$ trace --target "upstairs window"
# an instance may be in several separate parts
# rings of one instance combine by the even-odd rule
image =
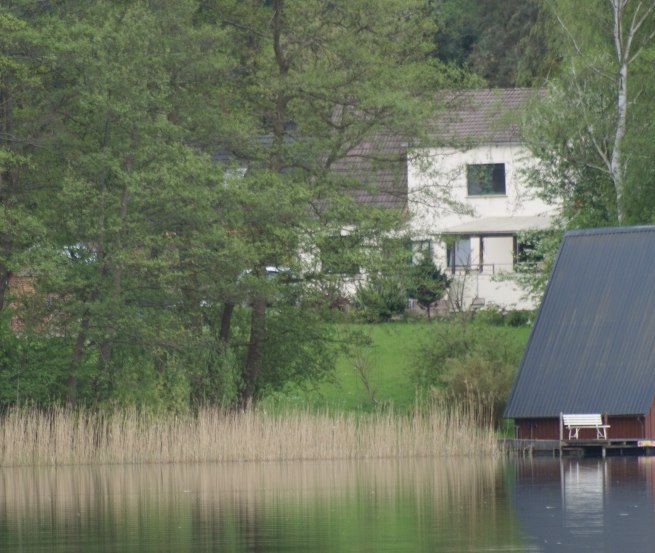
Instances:
[[[479,164],[467,165],[467,184],[469,196],[494,195],[506,195],[505,170],[505,165],[501,163],[497,164]]]

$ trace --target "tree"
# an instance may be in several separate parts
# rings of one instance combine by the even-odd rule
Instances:
[[[482,320],[478,321],[461,317],[433,327],[432,335],[419,346],[419,353],[415,376],[418,386],[429,389],[432,395],[472,402],[492,414],[495,422],[500,423],[504,407],[514,379],[515,373],[525,347],[524,338],[519,338],[511,329],[489,325]]]
[[[332,340],[332,330],[324,325],[329,298],[320,292],[332,287],[340,276],[318,270],[306,271],[298,252],[316,252],[316,246],[347,228],[358,245],[357,263],[363,267],[369,262],[369,247],[400,221],[400,215],[357,203],[354,196],[366,186],[353,175],[333,170],[360,144],[382,134],[394,133],[410,138],[432,109],[429,101],[444,74],[429,58],[431,26],[420,2],[359,0],[355,2],[288,2],[276,0],[270,2],[203,2],[200,17],[227,31],[240,65],[234,76],[233,105],[240,107],[241,131],[225,137],[221,146],[248,170],[237,186],[246,202],[245,216],[235,229],[245,250],[253,254],[242,267],[249,277],[236,287],[250,316],[242,375],[242,404],[258,397],[272,380],[267,374],[277,362],[271,355],[283,342],[288,356],[293,350],[305,353],[305,374],[326,369],[324,345]],[[282,308],[278,298],[284,283],[269,282],[266,266],[289,268],[293,273],[306,275],[296,286],[301,301],[291,312],[304,314],[306,322],[318,324],[309,341],[303,341],[308,334],[274,335],[280,328],[273,324]],[[373,148],[366,155],[373,164],[395,162]],[[239,313],[231,301],[224,306],[224,313]]]
[[[408,291],[409,296],[417,300],[418,304],[427,311],[429,320],[431,317],[431,308],[434,303],[442,298],[448,289],[449,283],[449,278],[439,268],[435,266],[430,256],[424,255],[417,264],[412,266]]]
[[[44,66],[48,61],[48,55],[41,35],[4,6],[0,11],[0,115],[0,221],[0,311],[7,306],[6,296],[10,272],[16,272],[20,264],[20,256],[39,238],[43,236],[44,229],[38,218],[40,202],[49,192],[29,181],[30,165],[42,138],[45,115],[44,110]]]
[[[552,69],[554,64],[546,37],[545,12],[539,0],[488,0],[481,2],[474,0],[431,0],[432,14],[439,26],[435,35],[435,55],[445,62],[468,68],[494,87],[529,86],[543,79]]]
[[[633,173],[641,162],[628,146],[641,135],[649,132],[641,113],[645,102],[650,106],[652,79],[642,68],[641,60],[651,55],[655,28],[655,2],[635,0],[598,0],[581,4],[562,0],[552,4],[558,34],[556,39],[566,56],[561,76],[550,81],[543,103],[533,114],[526,130],[532,141],[532,149],[543,164],[535,170],[534,180],[547,196],[564,200],[565,214],[574,226],[638,222],[626,201],[631,186],[636,186]]]
[[[44,134],[48,139],[29,178],[52,183],[53,193],[47,208],[40,211],[40,222],[48,228],[47,238],[32,245],[32,255],[26,263],[37,292],[48,302],[35,303],[38,331],[44,332],[43,323],[70,348],[66,398],[70,401],[188,405],[189,377],[184,366],[203,337],[198,322],[203,282],[196,278],[198,260],[215,259],[214,251],[223,249],[228,235],[220,220],[220,201],[225,194],[221,172],[208,154],[193,146],[189,131],[194,122],[187,90],[222,63],[205,53],[202,68],[190,62],[206,40],[193,26],[196,2],[116,3],[99,1],[82,5],[66,2],[34,6],[22,11],[27,23],[47,30],[49,65],[42,78],[49,92],[44,110],[49,116]]]
[[[178,189],[184,148],[175,144],[180,138],[180,131],[165,116],[168,105],[168,78],[162,56],[157,54],[160,37],[156,14],[143,3],[126,6],[97,2],[85,9],[61,17],[69,20],[70,28],[62,32],[67,43],[59,58],[64,79],[59,90],[67,98],[59,109],[63,114],[62,139],[58,147],[67,160],[68,168],[62,183],[60,204],[66,214],[57,226],[60,247],[70,252],[59,266],[57,283],[50,276],[49,288],[62,300],[60,321],[75,338],[73,342],[67,399],[74,404],[81,386],[88,397],[96,401],[108,400],[130,392],[129,382],[141,381],[143,389],[149,388],[153,374],[149,342],[158,343],[155,328],[168,328],[161,307],[172,300],[152,283],[156,273],[153,268],[168,251],[164,244],[167,229],[162,219],[148,220],[163,201],[170,185]],[[192,163],[186,163],[188,174],[193,175]],[[178,197],[178,210],[182,211],[183,197]]]
[[[382,256],[374,247],[403,221],[403,212],[357,201],[376,184],[345,168],[354,160],[374,169],[398,165],[404,155],[378,150],[376,136],[399,136],[408,143],[432,115],[434,91],[449,84],[448,72],[430,58],[430,38],[435,31],[420,0],[366,0],[330,2],[151,0],[74,2],[66,0],[54,3],[14,2],[16,28],[39,29],[28,38],[47,37],[40,50],[30,45],[26,75],[38,74],[34,93],[20,97],[32,110],[27,128],[39,128],[39,149],[24,166],[30,184],[46,183],[47,199],[31,193],[26,205],[39,200],[33,219],[44,232],[23,244],[35,295],[29,300],[34,331],[57,342],[57,372],[50,399],[116,405],[135,403],[183,410],[193,401],[245,405],[289,381],[301,383],[328,374],[343,343],[332,294],[344,281],[344,275],[321,270],[318,246],[347,230],[353,238],[352,258],[364,271],[381,272]],[[21,251],[23,243],[13,239],[9,252]],[[62,352],[68,351],[68,364],[61,370]]]

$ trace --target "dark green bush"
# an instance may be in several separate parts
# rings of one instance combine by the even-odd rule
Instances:
[[[62,337],[26,333],[19,335],[11,330],[7,321],[0,318],[0,382],[0,405],[7,406],[29,402],[36,405],[45,405],[62,401],[65,397],[65,387],[70,361],[70,354]]]
[[[374,275],[369,277],[366,283],[361,285],[356,292],[354,304],[357,316],[366,322],[372,323],[389,321],[394,317],[404,313],[407,306],[407,297],[406,292],[400,280],[393,277]]]
[[[492,306],[476,312],[475,314],[475,318],[478,322],[494,326],[505,326],[505,313],[500,309],[495,306]]]
[[[494,326],[505,326],[516,327],[527,326],[533,321],[535,314],[533,310],[502,310],[494,306],[480,310],[475,315],[475,320],[481,323],[488,324]]]

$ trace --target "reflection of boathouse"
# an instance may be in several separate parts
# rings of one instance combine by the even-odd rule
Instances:
[[[557,460],[541,458],[517,462],[513,498],[513,506],[527,540],[526,551],[557,552],[601,551],[651,552],[655,541],[655,527],[653,523],[653,473],[655,457],[624,457],[608,459],[567,459]]]
[[[569,232],[565,235],[506,408],[505,417],[515,420],[516,439],[558,440],[561,436],[560,414],[601,414],[605,423],[609,424],[608,440],[640,440],[642,445],[651,445],[649,441],[655,439],[655,226],[602,229]],[[592,430],[581,430],[580,440],[594,440],[597,434]]]

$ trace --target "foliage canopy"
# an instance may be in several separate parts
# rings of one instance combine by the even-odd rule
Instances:
[[[359,245],[372,245],[402,221],[401,212],[356,201],[371,184],[337,168],[361,143],[371,144],[368,163],[393,165],[401,160],[377,153],[371,138],[391,133],[411,139],[432,115],[434,90],[453,84],[452,73],[431,55],[434,25],[419,0],[258,1],[153,0],[38,3],[16,0],[0,7],[0,271],[0,308],[7,339],[0,375],[4,404],[26,397],[32,400],[107,405],[140,404],[155,409],[185,410],[203,403],[231,406],[256,400],[291,381],[300,383],[329,376],[336,354],[346,345],[336,326],[335,294],[346,275],[321,269],[317,247],[347,228]],[[364,246],[352,258],[364,271],[380,257]],[[18,276],[30,284],[25,289],[7,284]]]

